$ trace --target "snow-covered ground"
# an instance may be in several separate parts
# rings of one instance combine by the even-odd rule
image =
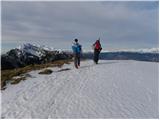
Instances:
[[[2,118],[159,118],[158,103],[158,63],[150,62],[143,62],[128,60],[105,60],[96,65],[91,61],[82,61],[80,69],[76,69],[73,67],[73,63],[69,65],[65,65],[61,68],[51,68],[54,72],[49,75],[41,75],[37,73],[40,71],[33,71],[29,73],[32,77],[28,78],[27,80],[23,81],[16,85],[8,85],[6,90],[2,91]],[[71,70],[57,72],[57,70],[68,68]]]

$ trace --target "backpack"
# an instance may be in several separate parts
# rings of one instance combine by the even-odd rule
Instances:
[[[103,49],[101,48],[101,44],[97,42],[94,44],[94,48],[98,50],[99,50]]]
[[[81,45],[78,44],[74,44],[72,47],[73,52],[76,53],[80,53],[81,51]]]

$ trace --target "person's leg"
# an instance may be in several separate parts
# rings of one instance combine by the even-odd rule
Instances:
[[[96,51],[94,49],[93,61],[96,63]]]
[[[98,61],[98,51],[96,51],[95,54],[95,62],[97,65]]]
[[[77,63],[77,54],[75,54],[74,57],[74,64],[76,68],[78,68]]]
[[[78,54],[77,58],[78,66],[80,66],[80,54]]]
[[[99,60],[99,56],[100,52],[97,52],[97,64]]]

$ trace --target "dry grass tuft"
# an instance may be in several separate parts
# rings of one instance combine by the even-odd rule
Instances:
[[[53,71],[49,69],[46,69],[40,72],[38,73],[41,74],[51,74]]]
[[[22,77],[18,78],[14,78],[11,80],[11,84],[17,84],[22,80],[26,80],[26,77]]]
[[[18,76],[31,71],[34,70],[38,70],[43,69],[49,67],[61,67],[65,64],[69,64],[72,60],[58,60],[56,61],[44,64],[39,64],[29,65],[25,67],[21,68],[14,69],[10,70],[1,70],[1,89],[3,89],[6,85],[6,81],[12,81],[13,79],[13,77]],[[18,80],[13,80],[15,81],[11,84],[16,84],[20,82],[21,81],[19,78]]]

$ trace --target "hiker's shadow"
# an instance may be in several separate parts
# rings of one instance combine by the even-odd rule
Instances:
[[[89,65],[79,67],[82,68],[89,68],[89,67],[101,65],[106,64],[115,64],[119,62],[102,62],[101,64],[101,62],[97,64],[94,63]]]

